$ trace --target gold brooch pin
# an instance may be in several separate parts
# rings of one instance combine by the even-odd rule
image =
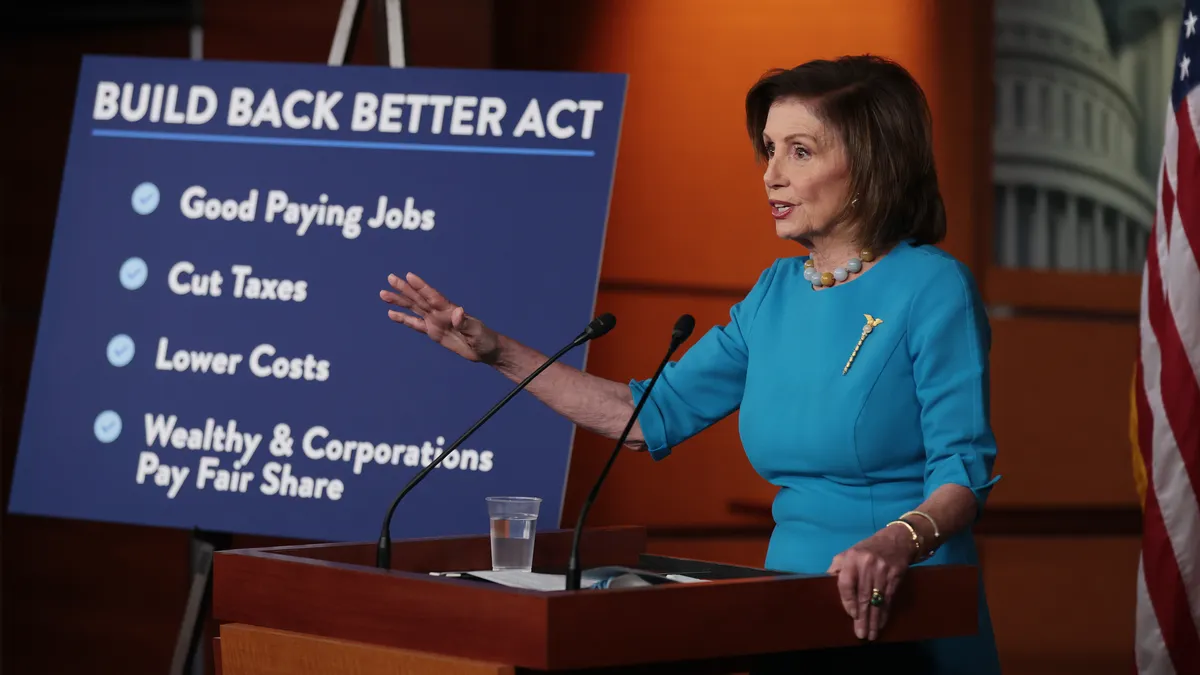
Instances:
[[[866,324],[863,329],[859,339],[852,353],[843,370],[843,376],[847,373],[867,336],[872,332],[873,328],[882,323],[882,319],[873,318],[870,314],[864,314],[866,320]]]

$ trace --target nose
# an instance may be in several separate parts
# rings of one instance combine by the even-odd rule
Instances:
[[[767,161],[763,177],[765,186],[769,190],[787,186],[787,180],[779,168],[778,162],[780,161],[780,155],[771,156]]]

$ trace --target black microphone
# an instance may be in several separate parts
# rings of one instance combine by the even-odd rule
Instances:
[[[481,426],[530,383],[539,374],[573,348],[603,336],[614,328],[617,321],[612,313],[605,313],[591,321],[587,327],[567,345],[561,349],[525,378],[426,467],[412,478],[393,501],[385,517],[377,547],[376,566],[382,569],[390,569],[391,553],[390,526],[392,518],[401,500],[439,464],[451,452],[455,450]]]
[[[609,459],[582,506],[574,531],[566,577],[566,590],[580,590],[582,571],[578,563],[580,539],[586,517],[598,495],[600,488],[626,440],[628,435],[642,408],[650,396],[651,390],[674,353],[682,343],[688,339],[694,329],[695,321],[691,315],[685,313],[676,322],[673,329],[669,349],[657,368],[644,393],[634,410],[619,438]]]

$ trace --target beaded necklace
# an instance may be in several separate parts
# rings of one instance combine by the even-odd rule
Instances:
[[[804,278],[812,284],[814,289],[832,286],[836,283],[845,281],[851,274],[860,272],[864,262],[870,262],[874,260],[874,253],[869,249],[863,249],[858,257],[850,258],[844,266],[835,268],[833,272],[818,272],[815,268],[811,256],[804,262]]]

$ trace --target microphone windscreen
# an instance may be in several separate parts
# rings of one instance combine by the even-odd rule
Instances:
[[[676,321],[672,335],[673,339],[680,342],[684,341],[690,336],[694,329],[695,321],[693,317],[689,314],[684,314]]]
[[[616,322],[615,316],[610,313],[605,313],[596,318],[590,323],[588,328],[592,339],[600,337],[612,330],[615,326]]]

